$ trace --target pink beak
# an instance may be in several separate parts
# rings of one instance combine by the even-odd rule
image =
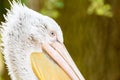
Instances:
[[[51,44],[43,44],[42,49],[43,47],[43,50],[47,52],[50,57],[63,69],[69,76],[72,80],[85,80],[81,73],[80,72],[72,59],[64,45],[65,44],[55,41],[57,42],[55,42]]]

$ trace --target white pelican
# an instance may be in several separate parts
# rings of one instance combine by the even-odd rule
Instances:
[[[5,15],[5,22],[2,23],[1,27],[3,27],[2,32],[3,50],[4,57],[9,71],[9,74],[12,80],[85,80],[83,76],[81,74],[70,56],[63,43],[63,37],[62,32],[58,24],[52,19],[51,18],[38,13],[28,8],[24,5],[21,4],[21,2],[17,2],[13,1],[11,4],[11,8],[12,9],[8,10],[6,17]]]

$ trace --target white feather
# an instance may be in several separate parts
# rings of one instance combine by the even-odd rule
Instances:
[[[30,59],[30,54],[35,51],[38,52],[42,51],[40,49],[40,44],[46,42],[50,43],[52,39],[54,42],[54,40],[49,37],[49,34],[44,28],[46,27],[43,25],[47,25],[48,31],[53,30],[57,31],[58,34],[57,34],[61,42],[63,42],[63,40],[62,33],[60,28],[55,21],[48,17],[38,13],[30,9],[23,5],[19,2],[13,1],[11,4],[10,2],[11,8],[10,10],[6,10],[8,11],[6,15],[5,17],[4,15],[5,21],[2,25],[1,25],[3,29],[2,31],[2,35],[3,47],[4,47],[3,52],[6,63],[9,71],[9,75],[11,76],[12,80],[37,80],[37,79],[33,72],[31,68]],[[44,34],[44,33],[48,33],[48,34]]]

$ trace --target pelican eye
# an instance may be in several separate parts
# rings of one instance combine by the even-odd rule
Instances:
[[[51,31],[50,34],[51,37],[55,37],[56,35],[57,34],[53,31]]]

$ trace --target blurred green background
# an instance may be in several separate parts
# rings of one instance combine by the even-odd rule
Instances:
[[[64,37],[64,42],[67,48],[77,65],[80,70],[84,76],[86,80],[120,80],[120,0],[20,0],[24,3],[30,8],[43,14],[50,16],[56,20],[57,22],[61,27],[63,31]],[[4,63],[3,56],[0,52],[0,80],[10,80],[9,76]],[[0,22],[4,21],[3,14],[7,13],[6,12],[5,8],[9,8],[10,6],[7,0],[0,0]]]

